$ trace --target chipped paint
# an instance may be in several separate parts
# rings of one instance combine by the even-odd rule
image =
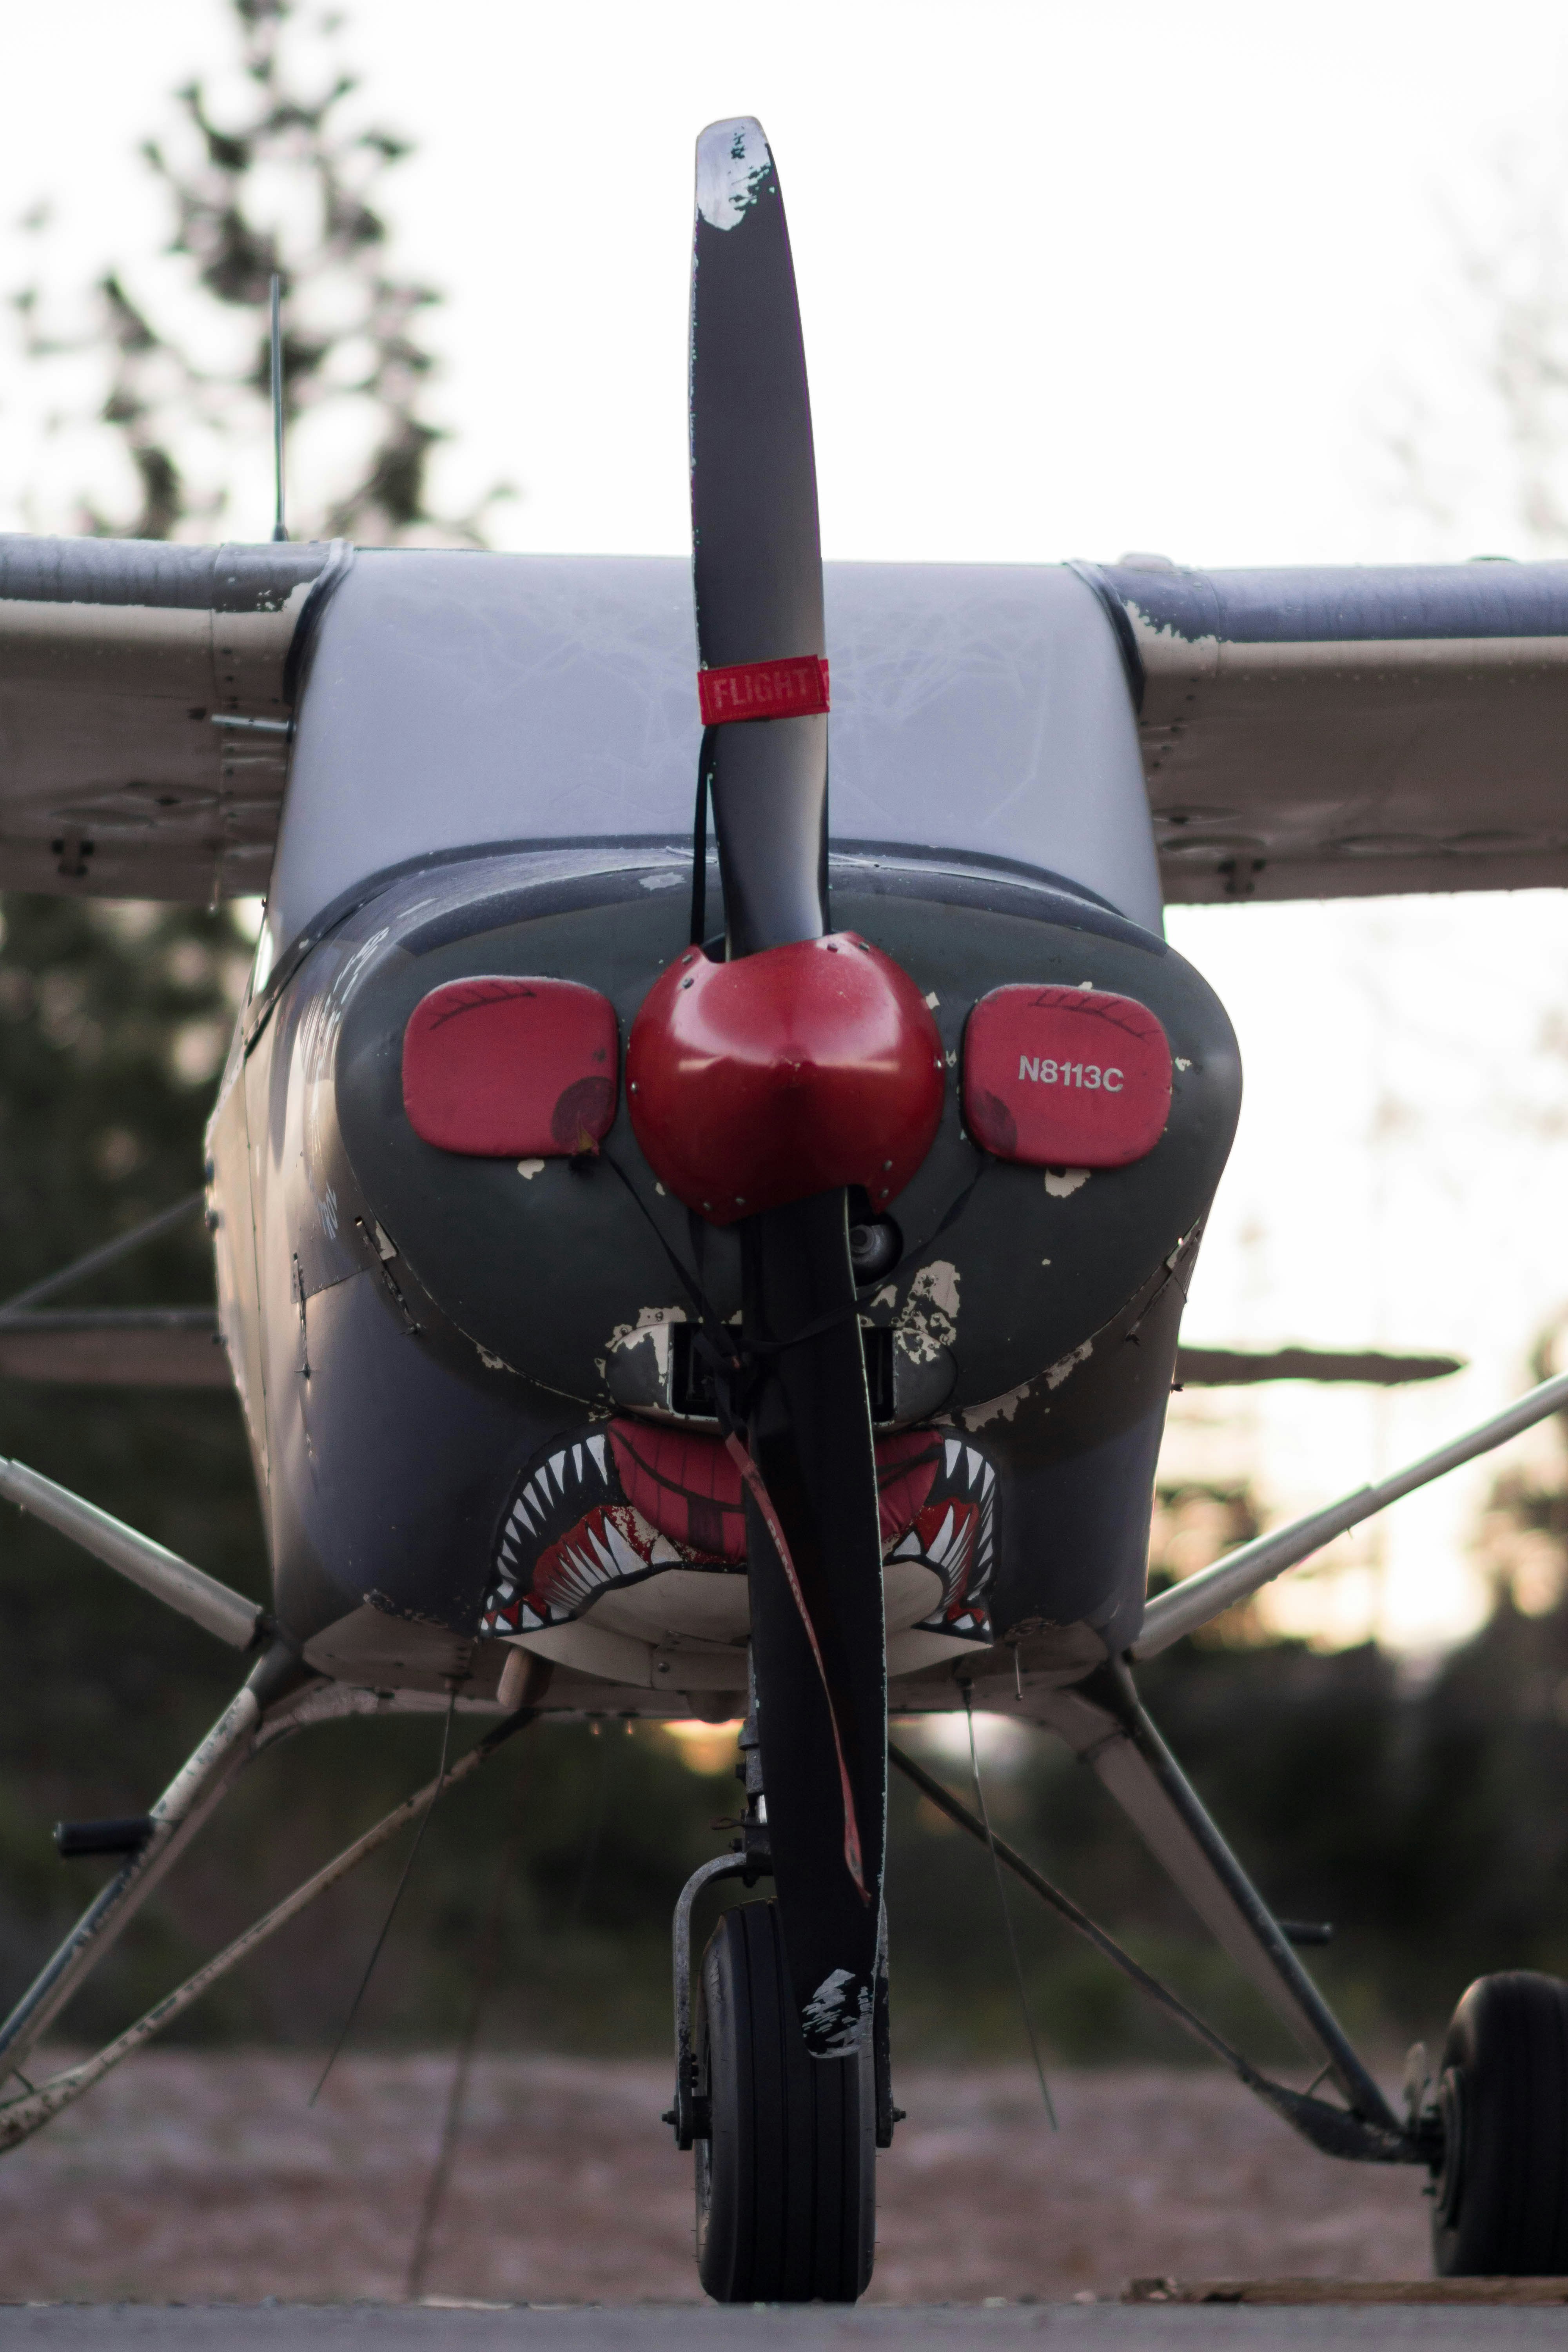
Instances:
[[[696,206],[700,220],[722,232],[731,229],[757,202],[773,164],[759,122],[746,117],[711,124],[700,137],[697,147]]]
[[[1069,1168],[1059,1170],[1046,1169],[1043,1184],[1048,1196],[1057,1199],[1068,1198],[1089,1181],[1090,1171]]]
[[[930,1348],[924,1331],[895,1328],[892,1334],[891,1360],[893,1418],[900,1425],[927,1417],[936,1407],[946,1402],[956,1382],[957,1368],[952,1350],[944,1347]]]
[[[1064,1382],[1076,1367],[1089,1360],[1093,1351],[1093,1340],[1086,1341],[1076,1350],[1047,1370],[1045,1377],[1048,1389],[1053,1391]]]
[[[647,1335],[652,1334],[660,1379],[667,1377],[668,1366],[668,1325],[689,1321],[687,1310],[679,1305],[668,1306],[645,1306],[639,1309],[636,1322],[620,1323],[614,1327],[605,1344],[605,1358],[633,1344],[639,1344]],[[595,1359],[603,1368],[604,1360]]]
[[[850,1972],[839,1967],[823,1980],[801,2012],[802,2027],[809,2052],[819,2058],[850,2055],[862,2045],[869,2022],[871,2002],[869,1987],[858,1986]]]
[[[924,1001],[928,1008],[933,1011],[939,1008],[940,1001],[938,993],[933,990],[926,994]]]
[[[958,1415],[959,1422],[969,1431],[976,1431],[997,1420],[1012,1422],[1020,1405],[1030,1394],[1033,1385],[1032,1379],[1000,1396],[963,1410]]]
[[[1194,1066],[1190,1059],[1178,1056],[1174,1060],[1173,1067],[1179,1072],[1184,1072]]]
[[[936,1308],[953,1318],[957,1318],[960,1304],[958,1293],[960,1275],[952,1261],[933,1261],[918,1274],[911,1287],[911,1297],[922,1292],[929,1297]]]
[[[1146,662],[1154,657],[1160,670],[1176,670],[1184,677],[1211,676],[1218,666],[1220,640],[1211,630],[1187,635],[1173,620],[1159,621],[1131,594],[1124,594],[1123,602],[1132,622],[1139,650]],[[1174,653],[1184,657],[1177,662],[1157,662],[1159,653]],[[1384,662],[1387,660],[1389,648],[1385,641],[1373,648]],[[1205,657],[1201,667],[1191,661],[1190,656],[1200,651]],[[1277,657],[1277,648],[1272,643],[1263,649]],[[1336,645],[1332,650],[1342,658],[1344,646]]]
[[[914,1364],[935,1362],[940,1351],[954,1343],[959,1306],[959,1271],[952,1262],[938,1260],[921,1269],[915,1276],[895,1327],[898,1344]]]
[[[543,1170],[546,1163],[542,1158],[521,1160],[516,1164],[517,1173],[526,1181],[530,1181]]]

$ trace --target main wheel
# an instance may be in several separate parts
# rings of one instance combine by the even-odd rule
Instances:
[[[791,1997],[774,1905],[754,1902],[726,1912],[704,1953],[696,2025],[699,2095],[705,2102],[709,2135],[696,2143],[697,2252],[701,2286],[719,2303],[854,2303],[868,2284],[873,2263],[875,2214],[875,2087],[871,2054],[821,2061],[808,2056]]]
[[[1444,2276],[1568,2276],[1568,1984],[1535,1972],[1519,1971],[1482,1978],[1470,1986],[1456,2010],[1444,2049],[1437,2095],[1445,2133],[1445,2158],[1436,2187],[1433,2225],[1435,2270]]]

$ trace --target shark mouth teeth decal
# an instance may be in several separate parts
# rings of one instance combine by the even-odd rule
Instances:
[[[995,1565],[996,1473],[977,1447],[936,1430],[903,1433],[879,1441],[877,1446],[885,1561],[914,1561],[930,1568],[942,1581],[942,1597],[936,1608],[915,1629],[989,1644],[993,1635],[986,1601]]]
[[[604,1592],[680,1566],[721,1573],[744,1573],[747,1537],[739,1472],[719,1439],[619,1418],[557,1444],[522,1475],[504,1514],[478,1628],[480,1637],[502,1638],[571,1623]],[[942,1597],[920,1628],[984,1643],[992,1638],[984,1600],[994,1569],[995,1472],[975,1447],[933,1430],[896,1433],[876,1444],[883,1558],[924,1564],[940,1579]]]
[[[497,1542],[490,1585],[480,1610],[479,1636],[503,1636],[571,1623],[605,1591],[637,1582],[665,1569],[685,1566],[721,1571],[744,1565],[745,1539],[739,1474],[721,1445],[618,1418],[556,1446],[525,1473],[508,1507]]]

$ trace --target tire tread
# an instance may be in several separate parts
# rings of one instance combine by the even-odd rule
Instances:
[[[1458,2005],[1445,2046],[1441,2071],[1458,2081],[1460,2124],[1458,2192],[1448,2211],[1440,2203],[1433,2217],[1435,2265],[1440,2276],[1560,2276],[1568,2274],[1568,1983],[1521,1969],[1477,1979]]]
[[[703,1957],[700,2041],[713,2120],[707,2166],[698,2165],[698,2250],[700,2276],[707,2293],[721,2303],[855,2302],[869,2281],[874,2233],[874,2085],[869,2060],[819,2061],[808,2056],[794,2009],[774,1905],[753,1902],[725,1913]]]

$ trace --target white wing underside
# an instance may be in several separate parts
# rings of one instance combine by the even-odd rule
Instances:
[[[1201,573],[1168,569],[1082,567],[1119,628],[1139,703],[1140,738],[1166,900],[1287,899],[1568,885],[1568,564],[1481,562],[1459,565]]]
[[[328,547],[198,549],[117,541],[0,539],[0,887],[48,892],[204,901],[267,889],[287,769],[289,658],[311,587],[332,562]],[[260,729],[214,724],[237,719],[266,721]]]

